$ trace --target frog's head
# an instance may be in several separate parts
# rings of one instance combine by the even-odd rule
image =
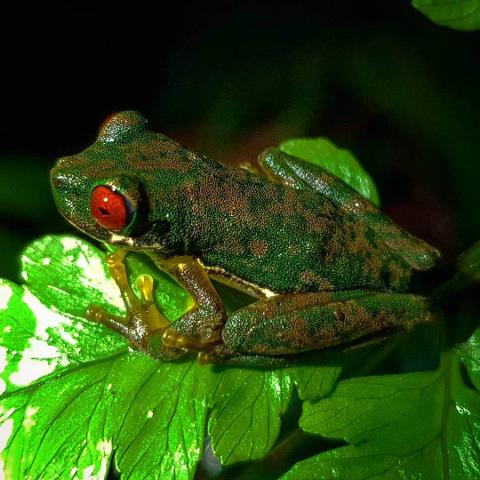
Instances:
[[[170,233],[171,226],[181,213],[181,197],[178,192],[187,179],[195,177],[195,164],[202,159],[165,136],[147,130],[147,122],[138,112],[128,111],[112,115],[103,122],[95,143],[79,154],[60,158],[51,172],[51,182],[54,198],[60,213],[72,224],[89,235],[99,240],[132,248],[153,248],[160,250],[165,249],[165,239]]]

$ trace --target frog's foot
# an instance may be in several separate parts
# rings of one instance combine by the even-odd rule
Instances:
[[[142,298],[138,299],[130,287],[124,263],[124,259],[127,252],[122,249],[106,257],[107,264],[112,277],[120,289],[128,313],[125,318],[110,314],[100,307],[95,305],[89,307],[87,311],[87,319],[103,324],[126,337],[134,347],[144,351],[149,351],[150,337],[161,333],[171,325],[156,307],[153,297],[153,278],[148,275],[142,275],[138,277],[136,282]]]
[[[219,340],[215,340],[207,338],[206,339],[190,336],[180,332],[173,327],[169,327],[164,332],[162,338],[162,342],[165,346],[177,349],[182,349],[200,352],[205,354],[218,355],[217,350],[219,353],[224,344]]]

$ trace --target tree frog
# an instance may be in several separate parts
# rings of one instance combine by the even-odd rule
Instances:
[[[102,124],[95,142],[81,153],[60,158],[51,172],[52,189],[59,211],[74,226],[96,239],[121,247],[107,258],[109,268],[122,293],[128,311],[125,318],[111,315],[98,306],[88,308],[87,318],[105,325],[125,336],[133,347],[157,358],[172,359],[193,351],[201,362],[227,362],[245,358],[287,358],[302,352],[344,345],[385,330],[408,328],[431,319],[431,310],[427,298],[408,292],[413,271],[431,269],[440,255],[436,249],[402,229],[347,184],[320,167],[271,147],[260,155],[258,171],[224,165],[188,150],[166,136],[148,130],[145,118],[135,110],[113,114]],[[138,280],[142,299],[136,296],[129,285],[123,259],[132,250],[142,251],[192,295],[195,304],[172,325],[160,312],[153,299],[153,279],[149,276],[140,276]],[[227,316],[222,300],[212,284],[212,278],[251,294],[256,300]]]

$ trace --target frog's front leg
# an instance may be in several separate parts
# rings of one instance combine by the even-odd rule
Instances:
[[[169,321],[163,316],[156,306],[153,296],[153,279],[148,275],[138,276],[137,285],[142,296],[141,300],[136,297],[130,286],[124,263],[124,259],[128,251],[120,249],[114,253],[107,256],[106,261],[111,275],[119,288],[125,304],[127,315],[123,318],[109,313],[99,306],[93,305],[87,309],[87,319],[103,324],[127,338],[134,347],[151,354],[151,338],[163,333],[170,325]],[[161,355],[170,358],[178,357],[182,352],[177,349],[161,348]]]
[[[222,344],[222,330],[227,317],[222,300],[213,286],[203,265],[195,258],[188,256],[180,256],[169,258],[160,257],[154,254],[149,254],[159,268],[167,273],[189,292],[196,304],[180,317],[171,327],[167,328],[163,334],[163,344],[170,347],[201,351],[209,351],[214,345]]]
[[[87,312],[87,318],[105,325],[127,338],[134,347],[153,356],[172,359],[189,350],[200,351],[209,351],[215,346],[217,351],[221,350],[221,336],[226,317],[222,301],[209,279],[205,270],[198,260],[188,256],[174,257],[169,259],[150,254],[152,258],[159,268],[170,275],[192,295],[195,305],[178,319],[173,327],[158,309],[153,298],[153,279],[148,275],[142,275],[136,281],[143,299],[137,299],[130,286],[124,263],[127,250],[117,250],[114,254],[108,255],[106,259],[112,277],[119,287],[126,306],[127,314],[125,318],[110,314],[98,306],[91,306]]]
[[[260,300],[235,312],[227,321],[223,331],[223,342],[236,353],[264,355],[287,355],[306,351],[323,349],[351,342],[375,333],[391,329],[408,328],[431,320],[430,305],[426,298],[410,294],[398,294],[363,291],[347,291],[343,292],[324,292],[281,295]]]

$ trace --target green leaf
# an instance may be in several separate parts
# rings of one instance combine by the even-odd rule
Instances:
[[[342,368],[339,363],[335,365],[327,364],[322,364],[322,368],[315,366],[304,366],[293,368],[289,372],[297,388],[299,396],[301,400],[309,400],[314,401],[326,396],[331,393],[342,371]]]
[[[208,430],[211,437],[213,450],[225,466],[240,461],[259,459],[268,453],[277,439],[281,422],[280,415],[284,413],[289,403],[292,387],[290,377],[283,371],[265,371],[230,369],[225,371],[222,375],[213,399],[214,405],[212,413],[210,417]]]
[[[8,478],[57,478],[67,471],[75,478],[105,478],[114,448],[116,468],[127,478],[192,478],[197,462],[202,454],[206,413],[205,389],[208,384],[208,371],[204,383],[197,382],[199,366],[191,363],[163,365],[143,355],[133,357],[126,352],[104,360],[87,363],[76,369],[68,369],[57,377],[44,380],[19,393],[8,396],[2,401],[1,410],[2,414],[1,423],[6,449],[2,454],[3,470]]]
[[[459,348],[456,352],[458,357],[460,358],[468,373],[468,378],[472,383],[474,387],[477,391],[480,391],[480,329],[478,329],[470,339],[459,347]]]
[[[320,166],[341,179],[368,199],[373,203],[378,206],[380,202],[376,186],[371,178],[351,152],[345,149],[341,149],[327,138],[317,137],[319,138],[296,138],[290,139],[279,145],[280,150],[288,154],[292,155]]]
[[[461,255],[457,261],[456,270],[450,278],[434,290],[431,295],[431,300],[436,301],[447,302],[455,294],[463,291],[467,288],[476,283],[480,282],[480,241],[478,241]]]
[[[203,448],[209,391],[213,390],[216,379],[209,367],[201,367],[197,363],[165,364],[138,353],[128,351],[126,340],[102,326],[86,321],[80,316],[93,300],[104,305],[112,311],[121,313],[124,309],[118,289],[105,270],[101,253],[87,243],[72,237],[46,237],[28,247],[22,259],[24,264],[23,277],[31,283],[23,288],[6,281],[0,282],[0,388],[4,390],[0,403],[0,462],[5,478],[56,478],[67,473],[74,478],[104,478],[115,448],[115,462],[122,475],[129,478],[192,478]]]
[[[305,431],[326,437],[346,441],[348,445],[325,452],[296,464],[283,478],[288,479],[310,479],[347,478],[351,479],[378,478],[400,479],[409,478],[435,478],[472,479],[480,477],[480,393],[478,389],[480,378],[480,329],[470,341],[455,351],[445,353],[437,371],[395,375],[373,376],[341,381],[331,396],[316,403],[305,402],[300,424]]]
[[[341,370],[334,362],[322,367],[308,366],[266,371],[238,368],[213,369],[191,361],[164,363],[129,349],[125,339],[101,325],[86,321],[82,316],[91,303],[98,303],[112,313],[122,315],[125,311],[120,292],[105,266],[104,253],[83,240],[69,236],[47,236],[29,245],[22,255],[22,276],[27,284],[19,286],[7,281],[0,281],[0,468],[5,478],[105,478],[115,452],[115,464],[122,478],[192,478],[202,454],[209,409],[211,413],[208,425],[213,448],[225,464],[262,458],[277,440],[283,414],[288,407],[294,383],[303,398],[318,398],[332,389]],[[127,259],[132,284],[139,273],[150,273],[157,281],[156,300],[173,320],[190,306],[191,299],[187,294],[139,255]],[[238,302],[231,296],[226,307],[231,308]]]
[[[109,273],[104,258],[106,253],[75,236],[46,236],[34,242],[26,248],[22,256],[22,277],[29,285],[32,290],[45,304],[68,314],[83,317],[88,305],[99,304],[112,314],[125,314],[124,304],[118,288]],[[175,282],[150,264],[145,257],[132,256],[127,258],[127,264],[131,272],[131,282],[134,289],[136,277],[141,274],[150,274],[157,282],[155,293],[158,304],[168,318],[174,319],[186,310],[191,301],[189,295]]]
[[[461,256],[458,268],[462,275],[463,275],[471,282],[480,282],[480,240],[471,247]]]
[[[465,31],[475,30],[480,28],[480,0],[413,0],[412,5],[436,24],[459,30],[467,30]]]

